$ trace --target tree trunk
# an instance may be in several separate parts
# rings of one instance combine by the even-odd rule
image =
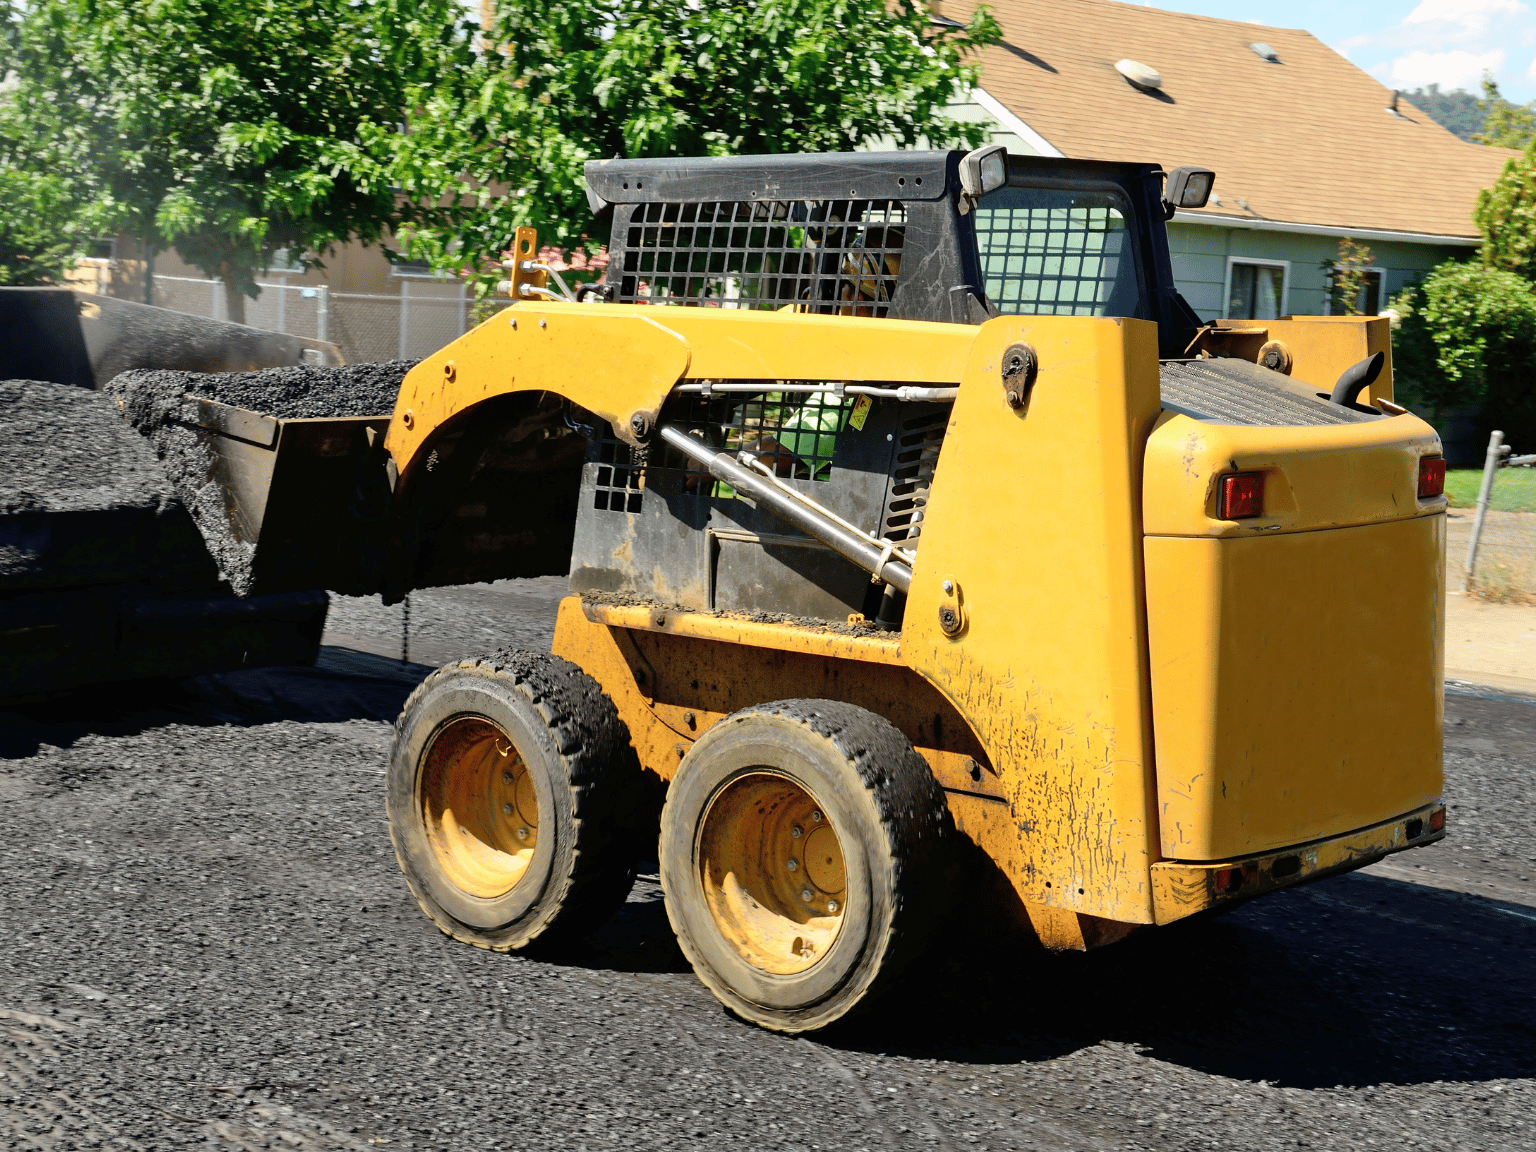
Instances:
[[[226,274],[223,280],[226,308],[226,319],[232,322],[240,324],[245,324],[245,311],[246,297],[233,276]]]

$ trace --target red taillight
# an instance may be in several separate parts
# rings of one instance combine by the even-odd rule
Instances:
[[[1436,832],[1442,831],[1445,827],[1446,813],[1444,808],[1439,808],[1432,812],[1429,819],[1429,826],[1431,831]]]
[[[1220,869],[1214,872],[1214,884],[1218,893],[1228,893],[1233,892],[1240,888],[1243,882],[1243,873],[1241,867]]]
[[[1446,464],[1444,457],[1421,457],[1419,462],[1418,493],[1419,498],[1429,498],[1441,496],[1444,491]]]
[[[1264,473],[1234,473],[1222,477],[1219,490],[1218,513],[1220,519],[1230,520],[1263,516],[1263,495]]]

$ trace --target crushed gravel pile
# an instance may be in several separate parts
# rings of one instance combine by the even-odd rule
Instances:
[[[205,374],[177,371],[134,371],[120,374],[106,387],[121,403],[131,425],[147,438],[175,492],[187,506],[222,575],[238,596],[253,593],[255,546],[232,535],[222,488],[209,477],[214,456],[193,429],[197,414],[188,396],[203,398],[282,419],[388,415],[392,413],[401,382],[416,361],[395,361],[338,367],[284,367],[245,373]]]
[[[392,413],[402,380],[417,361],[401,360],[336,367],[281,367],[252,372],[211,374],[177,371],[133,371],[117,376],[108,387],[131,405],[130,417],[143,430],[139,416],[180,407],[181,396],[192,395],[282,419],[388,415]]]
[[[0,473],[0,514],[107,510],[124,508],[161,509],[176,498],[148,445],[122,420],[116,405],[107,395],[75,386],[27,380],[0,380],[0,448],[5,464]]]
[[[27,380],[0,380],[0,593],[146,581],[163,588],[211,587],[218,579],[204,547],[172,485],[161,468],[152,447],[123,420],[112,397],[82,387]]]

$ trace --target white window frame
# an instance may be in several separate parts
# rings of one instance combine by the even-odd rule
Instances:
[[[1380,277],[1379,310],[1375,315],[1380,315],[1381,310],[1386,308],[1388,303],[1386,285],[1387,271],[1386,267],[1371,265],[1358,270],[1364,273],[1374,273]],[[1324,315],[1333,315],[1331,310],[1333,293],[1331,287],[1325,284]]]
[[[1277,267],[1282,269],[1282,288],[1279,315],[1283,316],[1290,315],[1289,300],[1289,293],[1291,285],[1291,262],[1286,260],[1278,260],[1241,256],[1228,256],[1223,286],[1221,310],[1224,319],[1233,319],[1225,314],[1230,303],[1233,265],[1240,264],[1267,267]]]

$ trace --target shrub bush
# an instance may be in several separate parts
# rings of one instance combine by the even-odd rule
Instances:
[[[1394,377],[1399,401],[1440,423],[1449,409],[1473,405],[1481,408],[1483,429],[1502,428],[1511,444],[1536,446],[1536,286],[1521,276],[1481,264],[1450,261],[1433,268],[1422,280],[1408,286],[1392,304],[1401,321],[1394,333]]]

